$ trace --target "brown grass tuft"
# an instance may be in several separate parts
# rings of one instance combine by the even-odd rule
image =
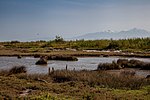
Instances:
[[[24,66],[14,66],[13,68],[9,70],[9,74],[15,74],[22,73],[26,73],[27,71],[26,72],[26,67]]]

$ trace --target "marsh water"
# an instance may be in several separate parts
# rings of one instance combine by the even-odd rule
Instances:
[[[57,70],[65,69],[67,65],[69,71],[70,70],[74,70],[72,69],[79,70],[93,70],[97,69],[97,67],[99,63],[103,63],[107,62],[110,63],[115,60],[116,62],[117,60],[118,59],[123,57],[80,57],[79,56],[78,61],[63,61],[49,60],[47,65],[35,65],[36,61],[40,58],[27,57],[23,57],[20,59],[19,59],[16,57],[0,57],[0,70],[8,70],[14,66],[18,66],[22,65],[26,66],[27,70],[27,71],[29,74],[34,73],[48,73],[48,69],[53,67],[56,71]],[[109,72],[118,73],[123,70],[132,70],[136,72],[136,75],[143,76],[145,77],[146,76],[150,74],[150,71],[148,70],[131,69],[123,69],[119,70],[111,70],[107,72]],[[150,62],[150,58],[124,58],[127,59],[136,59],[146,62]]]

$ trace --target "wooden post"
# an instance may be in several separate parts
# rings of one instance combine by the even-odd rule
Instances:
[[[50,67],[49,66],[48,73],[50,76],[51,71]]]
[[[67,63],[66,65],[66,71],[67,69]]]
[[[54,73],[54,68],[52,66],[52,73]]]

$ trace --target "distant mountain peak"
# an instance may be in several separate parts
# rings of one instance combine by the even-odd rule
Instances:
[[[130,30],[140,30],[142,29],[134,28],[132,29]]]
[[[147,32],[149,31],[142,29],[134,28],[127,31],[134,31],[138,32],[139,31],[143,31]]]
[[[103,39],[121,39],[136,38],[143,38],[150,37],[150,32],[147,31],[143,29],[134,28],[126,31],[114,32],[110,30],[109,30],[102,32],[90,33],[86,34],[73,38],[74,39],[83,39],[88,40]]]
[[[110,34],[114,32],[110,30],[104,31],[106,33],[110,33]]]

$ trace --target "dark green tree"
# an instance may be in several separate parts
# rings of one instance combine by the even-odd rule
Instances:
[[[53,41],[58,42],[64,42],[64,39],[60,36],[56,36],[55,40]]]

